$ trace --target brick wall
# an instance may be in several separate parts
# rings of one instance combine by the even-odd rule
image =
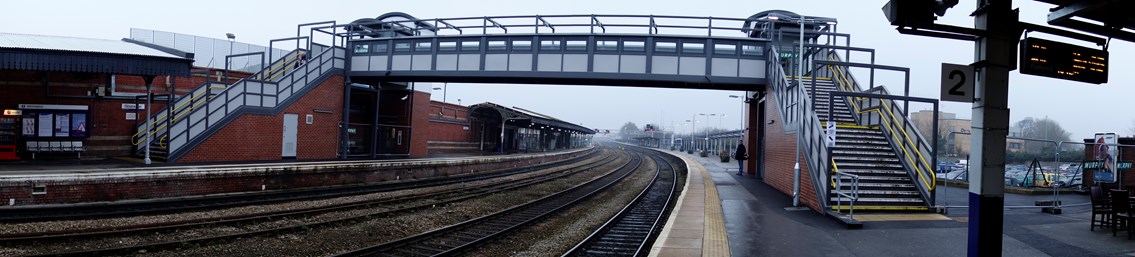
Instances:
[[[474,126],[468,116],[468,107],[447,103],[432,101],[429,113],[429,125],[427,133],[428,142],[427,153],[445,153],[474,152],[479,151],[479,126]]]
[[[765,117],[773,122],[764,124],[766,131],[764,159],[765,163],[765,182],[780,191],[791,196],[793,191],[793,170],[795,162],[796,146],[796,134],[787,132],[782,127],[784,123],[775,98],[770,90],[766,99]],[[815,210],[819,211],[820,207],[808,167],[802,160],[800,171],[800,202]],[[800,158],[804,158],[803,153]]]
[[[213,194],[251,192],[266,190],[280,190],[380,182],[483,172],[548,163],[583,156],[590,153],[593,149],[582,149],[577,151],[527,155],[519,155],[472,159],[411,161],[400,163],[381,162],[274,166],[253,165],[248,167],[232,167],[209,170],[194,170],[151,172],[132,172],[121,174],[91,174],[68,176],[55,176],[49,179],[34,176],[0,178],[0,200],[14,199],[17,205],[74,203],[191,196]],[[33,186],[45,185],[47,194],[32,195]]]
[[[412,128],[410,142],[410,158],[419,158],[426,157],[429,138],[428,134],[431,129],[430,127],[429,116],[431,102],[429,93],[413,91],[412,95],[413,99],[413,104],[411,112],[411,126]]]
[[[132,99],[100,97],[92,97],[88,94],[99,87],[106,87],[109,91],[109,75],[60,72],[49,72],[45,73],[30,71],[2,70],[0,74],[0,88],[4,88],[0,96],[0,109],[17,109],[19,104],[39,104],[84,105],[89,106],[88,127],[89,138],[83,140],[86,149],[83,156],[101,158],[131,155],[134,147],[131,141],[136,123],[145,120],[145,111],[139,111],[137,120],[126,120],[126,112],[120,107],[125,103],[135,103]],[[154,94],[172,94],[180,96],[191,91],[205,82],[205,76],[177,77],[156,76],[152,85]],[[122,93],[146,93],[145,84],[142,76],[116,75],[115,80],[115,91]],[[154,113],[166,107],[164,102],[154,102],[151,107]],[[235,72],[230,74],[233,79],[248,76],[248,74]],[[48,89],[43,88],[43,80],[46,74]],[[206,71],[199,68],[193,71]],[[27,158],[31,155],[21,154]],[[167,86],[167,78],[170,82]]]
[[[281,160],[283,125],[284,114],[298,114],[299,118],[296,160],[336,159],[339,143],[339,124],[342,120],[343,92],[343,76],[332,76],[282,111],[273,115],[244,114],[218,131],[181,158],[177,162],[249,161],[258,160]],[[313,124],[305,124],[306,115],[313,115]],[[325,110],[331,113],[315,112],[315,110]]]

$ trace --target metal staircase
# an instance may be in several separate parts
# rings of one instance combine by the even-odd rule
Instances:
[[[816,114],[821,122],[826,124],[829,120],[836,121],[836,145],[830,148],[830,156],[833,164],[832,171],[858,176],[856,210],[926,210],[927,206],[920,192],[890,143],[879,126],[863,126],[858,124],[847,103],[842,97],[835,99],[833,106],[828,106],[831,93],[840,89],[830,78],[813,82],[804,79],[805,89],[816,104]],[[835,178],[843,181],[839,185],[843,188],[836,188],[833,182],[829,194],[829,205],[834,209],[851,209],[849,205],[838,205],[837,201],[849,202],[851,199],[838,195],[837,190],[851,191],[855,185],[850,176],[842,176]]]
[[[213,81],[202,84],[191,92],[179,98],[170,105],[154,113],[148,121],[140,123],[136,129],[137,133],[130,139],[135,146],[135,154],[140,155],[149,147],[151,158],[162,161],[179,158],[209,136],[242,114],[248,113],[273,114],[281,110],[323,81],[333,72],[337,71],[341,72],[344,67],[345,49],[341,47],[329,47],[312,44],[312,49],[323,50],[312,55],[306,49],[297,49],[268,65],[262,70],[231,84]],[[152,134],[153,141],[148,140]]]

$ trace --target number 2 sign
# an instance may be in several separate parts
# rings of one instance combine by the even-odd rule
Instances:
[[[962,65],[942,63],[942,82],[941,101],[948,101],[972,103],[974,99],[974,71],[973,67],[966,65]]]

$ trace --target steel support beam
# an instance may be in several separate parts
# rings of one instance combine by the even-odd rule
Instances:
[[[1010,113],[1008,102],[1009,72],[1016,69],[1017,53],[1017,45],[1021,30],[1018,25],[1018,12],[1012,8],[1012,0],[979,1],[975,13],[975,29],[985,32],[975,42],[975,63],[983,64],[978,66],[975,91],[975,101],[972,105],[972,129],[971,162],[975,164],[970,169],[968,241],[968,257],[986,256],[1002,256],[1004,221],[1004,174],[1006,137],[1008,133]]]

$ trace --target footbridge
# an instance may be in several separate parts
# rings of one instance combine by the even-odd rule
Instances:
[[[768,39],[749,37],[745,32],[746,19],[706,17],[633,15],[549,15],[545,16],[513,16],[407,20],[403,19],[363,19],[342,26],[337,36],[348,38],[347,47],[352,53],[347,70],[349,76],[393,82],[462,82],[636,86],[760,91],[765,82]]]
[[[425,116],[412,106],[415,93],[429,94],[413,84],[424,82],[463,82],[655,87],[746,91],[747,123],[743,136],[751,156],[748,170],[762,174],[770,184],[818,211],[873,210],[925,210],[934,205],[933,147],[909,122],[906,107],[907,96],[892,96],[874,83],[874,69],[907,72],[900,68],[874,64],[874,50],[851,46],[850,35],[837,32],[835,18],[806,17],[785,11],[765,11],[746,18],[639,15],[546,15],[419,19],[403,13],[390,13],[349,23],[323,22],[297,25],[297,36],[270,41],[296,41],[295,49],[279,61],[266,63],[265,70],[233,83],[210,81],[139,126],[135,141],[140,150],[161,146],[175,162],[226,128],[260,121],[238,121],[242,115],[282,115],[286,125],[290,110],[330,115],[339,112],[347,114],[326,119],[342,119],[323,126],[325,132],[339,130],[338,141],[302,141],[297,145],[284,143],[283,156],[312,144],[338,145],[338,158],[356,158],[348,147],[370,146],[369,159],[380,155],[386,146],[412,150],[420,146],[402,143],[415,134],[412,121]],[[502,145],[507,130],[520,131],[520,126],[506,122],[513,118],[498,115],[471,126],[481,131],[500,131]],[[825,124],[836,123],[840,137],[832,147],[824,143]],[[847,71],[850,66],[871,69],[871,78],[864,84]],[[870,62],[850,60],[850,50],[871,53]],[[304,122],[318,128],[323,118],[307,116]],[[792,155],[800,156],[795,173]],[[847,201],[859,202],[851,207],[842,205]],[[343,97],[332,102],[326,95]],[[799,185],[791,184],[798,173]]]

